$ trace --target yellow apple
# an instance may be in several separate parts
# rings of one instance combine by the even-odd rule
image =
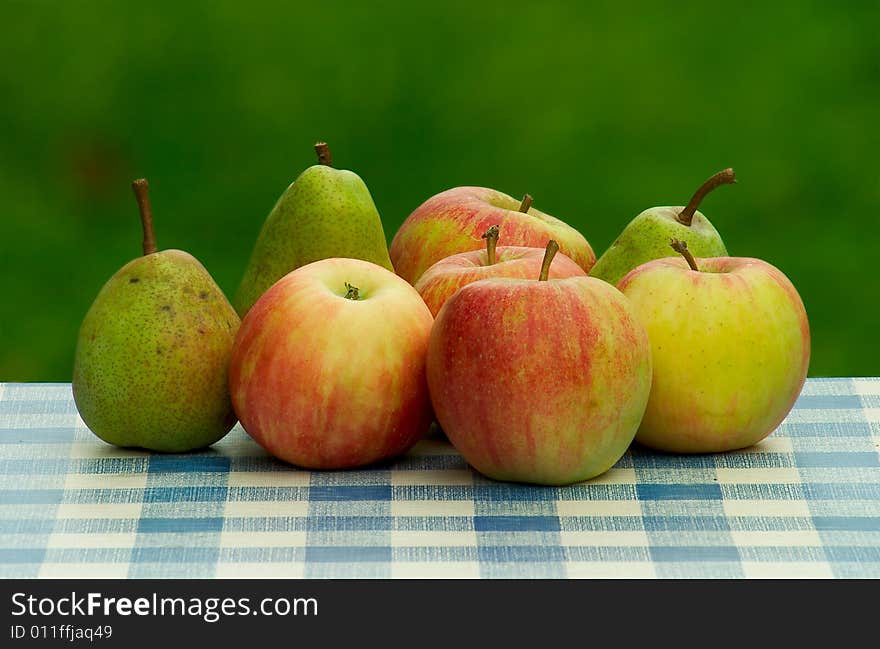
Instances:
[[[803,302],[790,280],[776,267],[760,259],[735,257],[693,258],[680,241],[672,245],[687,257],[657,259],[638,266],[622,278],[618,285],[631,304],[650,337],[653,361],[653,379],[650,399],[635,441],[660,450],[685,453],[722,452],[749,447],[771,434],[788,414],[804,385],[810,360],[810,330]]]

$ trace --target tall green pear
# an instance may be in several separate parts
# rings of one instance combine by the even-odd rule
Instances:
[[[227,371],[234,338],[241,322],[236,312],[203,265],[187,252],[171,249],[157,252],[146,179],[132,183],[140,208],[144,234],[143,255],[129,262],[113,275],[102,288],[82,321],[75,353],[72,382],[73,395],[82,420],[100,439],[118,446],[169,452],[183,452],[207,446],[223,438],[236,423],[227,381]]]
[[[326,143],[320,142],[315,145],[319,163],[304,170],[282,194],[267,217],[259,234],[233,303],[242,318],[262,294],[279,279],[296,268],[321,259],[337,257],[354,258],[372,262],[393,271],[381,219],[367,186],[355,172],[332,168],[330,151]]]
[[[709,220],[697,209],[706,195],[721,185],[736,182],[734,170],[729,168],[715,174],[703,183],[685,207],[652,207],[642,212],[631,221],[591,269],[589,275],[616,285],[624,275],[637,266],[654,259],[674,256],[669,243],[672,238],[686,240],[693,255],[697,257],[710,257],[727,256],[727,250],[719,234]]]

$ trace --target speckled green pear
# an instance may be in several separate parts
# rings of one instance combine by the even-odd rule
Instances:
[[[134,183],[144,219],[144,255],[129,262],[110,278],[98,294],[82,322],[75,353],[72,382],[73,394],[80,416],[93,433],[110,444],[166,452],[184,452],[208,446],[224,437],[237,422],[228,388],[227,372],[233,342],[241,320],[204,266],[189,253],[179,250],[156,251],[144,180]]]
[[[728,252],[719,233],[708,219],[696,209],[706,194],[720,185],[736,182],[733,169],[726,169],[710,177],[697,191],[687,206],[681,207],[666,206],[649,208],[635,217],[590,270],[589,275],[616,285],[629,271],[642,264],[655,259],[675,256],[675,252],[670,248],[670,239],[684,240],[694,256],[703,258],[727,256]]]
[[[279,198],[263,225],[233,302],[241,318],[265,291],[284,275],[303,265],[326,258],[354,258],[372,262],[393,271],[381,218],[368,189],[362,179],[355,172],[332,168],[329,150],[324,142],[315,145],[319,163],[303,171]]]

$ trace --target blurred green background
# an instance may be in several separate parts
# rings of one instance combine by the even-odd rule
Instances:
[[[471,183],[535,197],[535,206],[577,226],[600,254],[634,215],[651,205],[684,204],[702,180],[723,167],[734,166],[740,182],[708,196],[701,209],[721,232],[732,255],[763,257],[783,270],[800,290],[810,318],[814,345],[810,376],[880,375],[878,251],[880,111],[880,2],[700,3],[699,7],[666,2],[550,3],[275,3],[224,1],[137,4],[3,1],[0,10],[0,381],[69,381],[79,322],[105,280],[140,251],[140,225],[129,181],[149,177],[159,247],[185,248],[202,261],[229,296],[234,292],[263,219],[282,190],[314,159],[312,144],[322,138],[331,143],[335,165],[357,171],[371,188],[389,240],[405,217],[428,196],[453,186]]]

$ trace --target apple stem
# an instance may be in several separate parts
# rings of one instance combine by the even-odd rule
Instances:
[[[559,249],[557,242],[552,239],[548,241],[543,259],[539,277],[539,281],[548,281],[550,266],[555,255]]]
[[[345,287],[347,291],[344,297],[351,300],[359,300],[359,291],[358,287],[352,285],[345,281]]]
[[[692,270],[700,271],[692,254],[688,249],[686,241],[675,239],[670,239],[670,247],[683,256]]]
[[[149,187],[148,182],[144,177],[133,181],[132,186],[137,202],[140,213],[143,230],[143,242],[142,247],[144,256],[158,252],[154,233],[151,206],[149,198]]]
[[[332,166],[332,159],[330,150],[328,144],[325,142],[318,142],[313,146],[317,155],[319,165]]]
[[[486,246],[488,265],[494,265],[496,262],[496,248],[499,236],[499,225],[493,225],[483,234],[481,238],[486,239]]]
[[[726,184],[732,184],[736,182],[735,174],[733,168],[727,168],[715,174],[705,181],[696,191],[688,204],[676,217],[679,222],[687,226],[691,225],[694,215],[705,196],[721,185]]]
[[[533,202],[533,198],[530,194],[526,193],[523,198],[518,211],[522,213],[527,213],[531,206]]]

